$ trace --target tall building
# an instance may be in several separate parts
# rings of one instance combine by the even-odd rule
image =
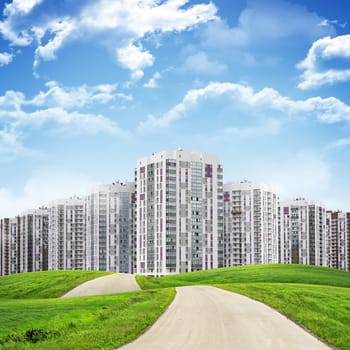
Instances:
[[[9,224],[10,219],[8,218],[3,218],[5,219],[0,219],[0,274],[1,276],[10,274],[9,271],[9,263],[10,257],[9,259],[10,249],[10,222]]]
[[[280,202],[279,215],[280,253],[280,262],[285,263],[308,264],[312,265],[327,266],[329,248],[328,243],[326,225],[326,209],[322,202],[305,200],[304,198],[296,198],[298,199]]]
[[[17,230],[18,244],[17,256],[18,260],[18,272],[29,272],[47,270],[48,268],[48,210],[45,208],[40,208],[26,211],[18,216],[17,222],[12,225],[17,225],[17,227],[13,226],[12,239]]]
[[[224,266],[230,266],[252,264],[266,264],[278,262],[278,229],[277,225],[278,221],[277,216],[278,211],[277,194],[267,185],[244,181],[242,182],[232,182],[224,184]]]
[[[165,275],[190,271],[212,269],[223,265],[222,256],[223,215],[222,210],[223,170],[217,156],[200,153],[184,151],[180,148],[174,151],[163,151],[137,160],[136,177],[136,235],[137,243],[136,270],[137,274],[156,275]]]
[[[133,216],[134,210],[133,206],[134,198],[135,184],[132,182],[123,183],[119,181],[111,184],[98,186],[90,191],[86,198],[86,230],[87,238],[86,242],[87,256],[87,269],[112,271],[121,272],[133,272],[133,257],[132,253],[133,239]]]
[[[327,224],[328,234],[330,242],[329,247],[329,266],[335,268],[345,270],[350,270],[350,213],[348,213],[337,211],[327,211]]]
[[[48,266],[49,270],[82,270],[86,269],[86,238],[85,215],[85,200],[76,196],[71,198],[52,201],[49,205],[49,234],[48,249],[49,253]]]

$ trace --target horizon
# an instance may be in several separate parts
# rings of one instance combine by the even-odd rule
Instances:
[[[224,182],[245,180],[270,185],[283,200],[302,197],[323,202],[328,209],[350,212],[350,161],[350,5],[339,0],[328,3],[317,3],[311,0],[238,0],[234,2],[219,0],[156,1],[152,0],[111,2],[107,0],[58,1],[53,4],[47,0],[9,0],[0,7],[0,218],[13,217],[24,211],[46,205],[49,201],[87,193],[93,186],[111,183],[117,179],[132,181],[137,159],[165,149],[174,150],[181,146],[185,150],[218,155],[224,170]]]

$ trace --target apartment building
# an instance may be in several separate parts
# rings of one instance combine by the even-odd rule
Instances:
[[[278,221],[277,217],[278,211],[278,198],[276,192],[267,185],[246,181],[240,182],[232,182],[224,184],[224,266],[231,266],[251,264],[266,264],[278,262]]]
[[[1,276],[10,274],[9,273],[9,256],[10,249],[9,236],[10,238],[9,230],[10,232],[9,218],[3,218],[5,219],[0,219],[0,274]]]
[[[134,210],[133,206],[135,199],[134,195],[135,185],[132,181],[123,183],[118,181],[111,184],[98,186],[92,189],[86,197],[86,240],[87,262],[86,268],[90,270],[100,270],[120,272],[133,272],[134,268],[133,229],[133,216]]]
[[[323,203],[316,201],[307,200],[303,198],[295,198],[297,199],[280,202],[279,211],[279,233],[280,237],[279,241],[280,263],[287,263],[306,264],[324,266],[328,266],[329,241],[327,237],[326,222],[326,209]]]
[[[48,250],[49,254],[48,265],[49,270],[82,270],[86,269],[86,238],[85,215],[85,202],[83,198],[75,197],[66,199],[56,200],[49,203],[49,231]]]
[[[223,265],[222,239],[223,231],[223,210],[222,206],[223,176],[223,169],[217,156],[201,153],[184,151],[180,148],[173,151],[163,151],[138,159],[135,173],[136,191],[136,237],[137,253],[136,260],[137,266],[136,270],[138,274],[155,275],[165,275],[190,271],[212,269]]]
[[[25,272],[42,271],[48,269],[48,210],[45,208],[40,208],[26,211],[19,215],[16,222],[12,223],[10,232],[11,242],[11,256],[14,252],[12,248],[16,248],[16,235],[18,240],[16,253],[18,261],[17,260],[18,268],[16,272]]]
[[[329,261],[328,265],[331,267],[344,270],[350,270],[350,213],[343,212],[337,211],[327,211],[327,226],[329,241]]]

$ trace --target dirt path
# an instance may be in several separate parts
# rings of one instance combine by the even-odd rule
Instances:
[[[65,298],[70,297],[97,295],[117,293],[140,290],[140,288],[135,279],[134,275],[128,274],[118,273],[102,277],[91,280],[80,285],[75,288],[61,297]]]
[[[148,331],[133,342],[120,348],[126,350],[209,350],[215,349],[226,350],[319,350],[331,349],[294,323],[271,308],[265,305],[238,294],[207,286],[177,287],[177,296],[168,309]]]

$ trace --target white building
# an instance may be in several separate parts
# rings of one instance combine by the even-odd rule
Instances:
[[[251,264],[266,264],[278,262],[278,228],[277,224],[278,204],[277,194],[269,186],[247,181],[241,182],[232,182],[224,184],[224,266],[231,266]]]
[[[82,270],[86,269],[86,238],[85,215],[85,202],[83,198],[73,197],[68,199],[55,200],[49,203],[49,240],[48,244],[49,258],[48,266],[49,270]]]
[[[133,206],[135,186],[134,182],[128,182],[124,183],[116,182],[111,184],[98,186],[90,191],[86,198],[86,230],[87,238],[86,242],[87,256],[87,269],[123,272],[133,272],[133,268],[134,264],[133,259],[133,216],[134,210]]]
[[[17,244],[18,250],[16,251],[18,260],[18,272],[29,272],[47,270],[48,268],[48,210],[43,208],[25,211],[17,217],[17,222],[12,225],[11,243],[12,247],[15,247],[16,233],[18,240]]]
[[[328,245],[326,225],[326,209],[323,203],[316,201],[305,200],[304,198],[296,198],[298,199],[280,202],[279,215],[280,255],[280,262],[285,263],[308,264],[312,265],[327,266],[329,249]]]
[[[10,222],[9,224],[10,219],[8,218],[3,218],[5,219],[0,219],[0,274],[1,276],[10,274],[9,273],[9,263],[10,257],[9,259],[10,245],[10,232],[9,234],[10,228]]]
[[[157,275],[164,275],[189,271],[210,269],[222,266],[222,237],[223,231],[222,204],[223,170],[217,156],[200,153],[183,151],[181,148],[175,151],[162,151],[137,160],[136,176],[136,211],[137,267],[136,272],[140,274]]]
[[[344,270],[350,270],[350,213],[348,213],[337,211],[327,211],[327,227],[329,239],[329,261],[328,265],[331,267]]]

